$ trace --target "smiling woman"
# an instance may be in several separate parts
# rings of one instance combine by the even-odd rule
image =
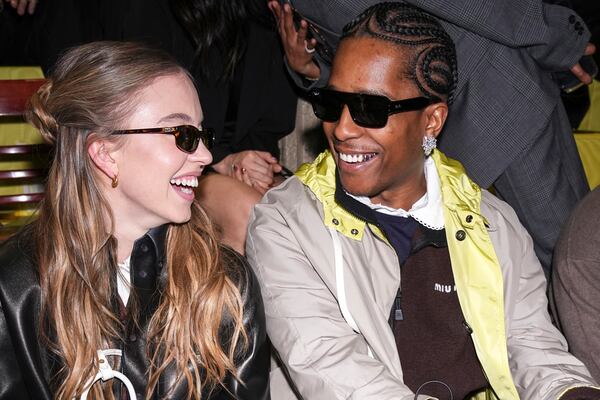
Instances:
[[[122,141],[102,140],[93,141],[88,148],[92,159],[104,180],[118,178],[118,186],[105,193],[115,218],[115,237],[120,241],[118,260],[122,261],[129,256],[133,242],[151,228],[167,223],[184,223],[189,220],[194,193],[186,183],[196,181],[205,166],[212,162],[212,157],[205,145],[197,145],[197,141],[191,140],[188,148],[193,151],[182,150],[178,145],[177,137],[182,138],[184,134],[181,128],[175,131],[173,127],[188,124],[199,127],[203,118],[197,93],[189,77],[184,72],[157,77],[136,94],[136,105],[119,125],[120,130],[112,132],[111,136],[128,132],[142,132],[126,136]],[[153,133],[160,128],[170,131],[165,135]],[[173,132],[181,132],[176,138]],[[196,129],[198,139],[201,133]]]
[[[57,63],[47,83],[33,96],[27,118],[54,147],[54,157],[38,219],[0,247],[0,369],[0,398],[39,399],[86,397],[88,390],[93,398],[120,398],[126,387],[132,398],[215,399],[268,399],[268,359],[262,302],[253,273],[237,254],[217,243],[212,224],[194,198],[193,188],[212,157],[208,149],[213,141],[210,129],[202,127],[203,115],[197,92],[187,72],[162,51],[131,43],[97,42],[70,49]],[[101,371],[106,371],[107,355],[122,355],[112,364],[118,371],[113,382],[93,384]]]

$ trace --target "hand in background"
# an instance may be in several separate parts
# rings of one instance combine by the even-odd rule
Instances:
[[[26,10],[31,16],[34,13],[38,0],[4,0],[12,6],[16,10],[19,15],[24,15]]]
[[[593,80],[593,77],[583,69],[579,63],[576,63],[570,70],[580,81],[587,85],[591,84]],[[584,55],[591,55],[595,53],[596,49],[593,43],[588,43],[584,52]]]
[[[247,184],[263,194],[274,185],[274,174],[281,172],[282,167],[275,158],[269,152],[249,150],[231,154],[227,156],[213,167],[218,173],[232,177]]]
[[[293,10],[289,4],[282,5],[276,0],[270,0],[268,4],[276,19],[279,33],[281,38],[288,64],[293,70],[309,79],[318,79],[320,75],[320,70],[317,64],[313,60],[312,53],[317,43],[315,38],[307,39],[308,23],[304,20],[300,20],[298,31],[294,24]]]

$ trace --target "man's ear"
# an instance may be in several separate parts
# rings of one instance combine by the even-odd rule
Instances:
[[[448,105],[444,102],[440,102],[429,105],[425,110],[426,122],[425,128],[425,132],[426,136],[437,137],[442,130],[448,114]]]
[[[114,158],[112,153],[115,149],[114,143],[104,140],[93,140],[88,146],[87,151],[95,166],[107,177],[112,180],[114,177],[118,176],[118,165]]]

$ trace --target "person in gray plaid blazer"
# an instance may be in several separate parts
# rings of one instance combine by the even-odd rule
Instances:
[[[534,239],[537,254],[548,276],[551,266],[552,251],[562,225],[579,199],[590,191],[565,111],[560,99],[560,90],[552,75],[553,71],[573,70],[584,83],[591,83],[591,77],[582,71],[578,64],[581,55],[595,51],[588,43],[590,33],[580,17],[568,8],[543,3],[537,0],[406,0],[438,17],[456,45],[458,68],[458,87],[439,146],[447,155],[462,162],[471,177],[482,187],[494,186],[497,194],[511,205]],[[286,61],[296,83],[306,89],[326,85],[331,58],[344,25],[369,6],[379,2],[375,0],[284,0],[292,6],[284,7],[277,1],[271,0],[269,4],[277,18],[286,53]]]

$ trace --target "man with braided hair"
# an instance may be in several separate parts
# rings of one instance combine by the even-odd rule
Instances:
[[[271,396],[276,400],[297,399],[290,384],[303,399],[405,400],[420,399],[518,399],[545,400],[600,399],[600,394],[584,365],[567,351],[565,340],[548,319],[544,274],[534,252],[532,241],[509,206],[471,182],[461,165],[434,148],[448,114],[448,102],[455,96],[456,66],[453,42],[434,17],[413,6],[397,3],[383,3],[371,7],[346,28],[335,57],[328,86],[309,93],[314,110],[321,120],[330,147],[311,164],[304,164],[294,177],[268,192],[251,216],[246,255],[258,276],[265,305],[268,333],[282,363],[271,372]]]
[[[591,83],[591,77],[581,69],[577,61],[585,53],[594,52],[594,47],[588,44],[590,33],[579,16],[569,9],[535,0],[405,0],[435,15],[456,44],[459,76],[455,100],[450,106],[451,111],[438,146],[450,156],[460,161],[477,184],[486,188],[494,186],[497,195],[511,205],[534,239],[536,252],[548,276],[550,271],[552,252],[561,227],[575,205],[589,190],[567,116],[561,101],[559,88],[551,72],[572,69],[584,83]],[[329,78],[330,62],[343,27],[363,10],[381,0],[283,0],[284,7],[274,0],[268,3],[279,19],[280,32],[286,52],[286,61],[297,84],[307,89],[324,86]],[[304,18],[297,31],[292,20],[295,12]]]

